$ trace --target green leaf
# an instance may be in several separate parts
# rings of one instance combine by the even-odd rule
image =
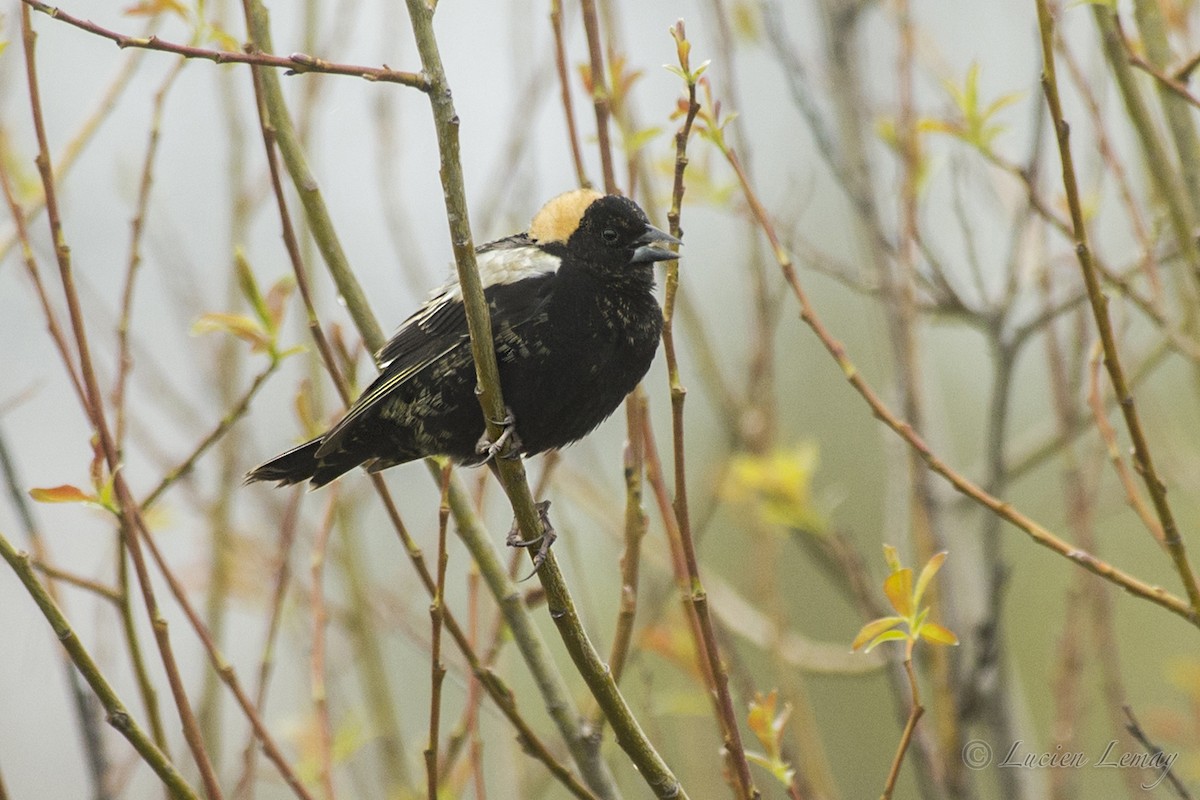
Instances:
[[[192,332],[198,334],[214,332],[222,332],[229,333],[251,344],[252,348],[256,350],[265,350],[269,348],[270,338],[259,322],[244,315],[218,312],[203,314],[193,325]]]
[[[649,127],[633,133],[625,141],[625,149],[628,154],[635,154],[655,138],[660,135],[662,131],[662,127]]]
[[[784,760],[751,751],[746,751],[745,755],[748,761],[762,767],[784,786],[790,786],[794,777],[795,771]]]
[[[237,247],[234,254],[235,270],[239,288],[243,296],[247,301],[264,328],[270,330],[272,322],[271,314],[260,290],[252,269],[241,247]]]
[[[188,9],[178,0],[144,0],[126,8],[122,12],[127,16],[148,16],[152,17],[167,12],[174,13],[186,22],[188,18]]]
[[[923,595],[930,582],[940,569],[948,554],[948,551],[942,551],[933,555],[923,569],[918,579],[913,595],[912,601],[914,606],[919,606]]]
[[[893,629],[905,622],[904,618],[896,616],[889,616],[873,620],[865,624],[860,630],[852,642],[852,650],[857,650],[865,644],[885,632]],[[901,637],[905,636],[902,631]]]
[[[912,570],[907,567],[894,572],[885,579],[883,586],[884,592],[892,606],[903,618],[911,618],[915,610],[913,603],[912,584]]]
[[[899,558],[897,550],[894,546],[885,543],[883,546],[885,561],[887,564],[890,572],[896,572],[903,568]]]
[[[910,639],[908,632],[894,629],[885,632],[876,637],[864,648],[863,652],[868,653],[878,645],[888,641],[902,641]]]
[[[933,643],[956,646],[960,643],[957,637],[952,631],[937,623],[933,622],[926,622],[920,626],[918,633],[919,637],[927,640]]]

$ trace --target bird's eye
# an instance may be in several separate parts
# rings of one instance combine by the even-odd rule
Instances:
[[[610,245],[615,245],[619,238],[617,231],[608,227],[601,232],[601,237],[605,244]]]

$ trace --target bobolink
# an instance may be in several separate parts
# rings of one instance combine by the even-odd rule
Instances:
[[[676,258],[678,254],[656,245],[680,241],[650,225],[642,208],[627,198],[581,189],[555,197],[536,214],[527,232],[488,243],[476,249],[485,298],[488,303],[504,401],[510,413],[505,421],[518,451],[529,456],[565,446],[585,436],[613,412],[649,369],[661,335],[662,315],[654,294],[653,263]],[[246,481],[277,481],[281,486],[307,481],[316,489],[361,464],[372,473],[429,455],[447,455],[460,464],[474,465],[487,461],[498,450],[486,440],[485,422],[475,393],[476,379],[460,286],[453,278],[408,318],[376,357],[382,372],[330,431],[251,470]]]

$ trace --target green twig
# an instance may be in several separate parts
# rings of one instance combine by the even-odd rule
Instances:
[[[27,83],[38,149],[36,163],[45,193],[48,222],[77,351],[79,372],[84,390],[84,410],[97,438],[112,481],[114,495],[121,514],[126,543],[135,567],[147,614],[151,622],[163,665],[181,720],[185,739],[193,755],[209,800],[220,800],[223,796],[182,679],[170,640],[167,623],[161,614],[141,548],[140,538],[144,536],[152,546],[148,531],[137,504],[120,468],[119,450],[105,417],[104,400],[91,358],[90,345],[76,286],[70,250],[63,231],[44,121],[34,52],[36,37],[33,31],[29,5],[22,5],[21,24]]]
[[[266,97],[270,92],[267,82],[260,80],[255,70],[255,90],[258,97],[262,133],[273,187],[281,220],[284,241],[307,315],[308,325],[323,363],[344,403],[350,404],[349,392],[330,345],[319,324],[295,234],[284,198],[275,148],[277,129],[293,130],[281,97],[277,100],[275,116],[268,116]],[[554,776],[576,796],[588,800],[594,797],[550,752],[519,713],[515,700],[505,685],[481,663],[454,617],[444,609],[443,625],[465,657],[471,669],[505,716],[517,730],[526,749],[531,755],[544,763]],[[436,590],[436,583],[418,547],[409,534],[381,477],[373,474],[371,481],[398,536],[423,585],[432,598]],[[352,274],[348,272],[342,277],[354,284],[355,290],[344,295],[363,340],[379,339],[382,345],[382,334]],[[246,0],[247,19],[253,35],[263,35],[264,31],[255,32],[257,26],[266,26],[266,16],[253,0]],[[325,216],[316,225],[332,230],[332,223]],[[308,208],[311,213],[323,213],[324,205],[320,203]],[[460,528],[464,526],[461,509],[454,512]],[[293,181],[300,183],[304,174],[291,173]],[[452,480],[451,496],[462,487]],[[435,460],[427,459],[426,464],[437,470]],[[473,552],[478,561],[480,554]]]
[[[662,335],[667,364],[672,411],[672,430],[674,473],[674,500],[672,505],[688,578],[687,597],[694,611],[698,636],[697,650],[707,662],[706,674],[711,678],[716,715],[721,728],[731,777],[738,797],[751,798],[760,796],[751,776],[728,683],[728,673],[722,660],[708,605],[708,598],[701,579],[692,531],[687,491],[684,421],[685,388],[680,377],[673,325],[676,293],[679,285],[679,265],[676,259],[667,264],[663,330]],[[685,189],[684,176],[688,162],[687,146],[700,105],[696,96],[696,84],[704,66],[692,70],[689,59],[690,45],[681,19],[671,31],[676,43],[679,60],[679,72],[687,85],[688,103],[684,121],[675,136],[675,164],[671,208],[668,215],[672,236],[680,237],[683,232],[680,224],[682,203]]]
[[[299,137],[290,119],[277,71],[257,70],[260,77],[263,98],[274,133],[274,137],[305,211],[305,218],[338,291],[371,353],[378,352],[384,345],[385,337],[350,267],[337,235],[316,178],[309,169]],[[273,49],[267,8],[258,0],[247,0],[244,4],[251,51],[259,53]]]
[[[441,492],[438,516],[438,540],[436,570],[436,588],[430,608],[431,626],[431,679],[430,719],[428,734],[428,744],[425,752],[428,800],[438,800],[439,773],[438,768],[438,758],[440,739],[442,692],[446,669],[442,661],[441,650],[445,597],[445,582],[448,559],[446,546],[448,521],[450,515],[449,490],[452,467],[448,462],[442,469],[440,484]]]
[[[1104,362],[1131,438],[1135,467],[1145,482],[1163,531],[1164,542],[1184,586],[1194,615],[1200,615],[1200,587],[1188,559],[1185,547],[1166,496],[1166,487],[1157,473],[1118,351],[1098,273],[1092,260],[1069,140],[1069,127],[1063,115],[1054,62],[1054,22],[1046,0],[1036,0],[1043,55],[1042,85],[1049,107],[1061,158],[1063,183],[1073,224],[1075,248],[1104,352]]]
[[[505,417],[488,312],[475,259],[459,154],[457,119],[432,26],[432,10],[421,0],[406,0],[424,71],[430,82],[430,97],[441,158],[441,177],[458,276],[463,295],[477,373],[479,398],[492,439],[499,437],[498,421]],[[658,797],[685,797],[681,785],[650,743],[617,688],[607,668],[585,632],[552,552],[539,571],[551,615],[574,663],[608,717],[618,740]],[[499,476],[512,505],[524,539],[531,542],[541,535],[542,527],[520,458],[497,458]]]
[[[92,688],[106,711],[108,722],[129,741],[142,758],[178,800],[200,800],[200,796],[186,781],[167,757],[146,734],[129,713],[81,642],[71,625],[44,587],[37,579],[30,565],[28,555],[17,551],[4,536],[0,533],[0,555],[11,567],[43,614],[80,673]]]
[[[181,463],[167,472],[156,486],[141,503],[142,510],[148,509],[160,500],[162,496],[176,481],[190,473],[199,459],[228,432],[231,427],[245,415],[252,400],[268,379],[278,368],[281,360],[273,357],[266,367],[257,375],[243,394],[213,428]]]

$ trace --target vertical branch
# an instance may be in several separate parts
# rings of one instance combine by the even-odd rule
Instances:
[[[446,545],[447,526],[450,514],[449,490],[452,467],[448,462],[442,469],[441,492],[438,515],[438,544],[436,568],[436,590],[430,607],[431,627],[431,684],[430,717],[427,748],[425,752],[428,800],[438,800],[438,756],[440,735],[442,688],[446,671],[441,655],[445,579],[448,560]]]
[[[478,384],[477,391],[491,439],[499,437],[498,421],[504,418],[504,412],[489,316],[476,263],[465,198],[464,179],[459,156],[458,117],[455,111],[432,24],[433,11],[421,0],[407,0],[410,18],[428,85],[441,162],[440,172],[459,281],[462,290]],[[608,670],[585,631],[552,551],[537,574],[545,587],[550,614],[574,663],[608,718],[617,739],[657,797],[686,797],[678,780],[654,748],[621,695]],[[534,541],[543,533],[542,523],[534,504],[521,458],[496,458],[499,476],[514,510],[523,539]],[[615,789],[610,785],[593,784],[593,788],[610,795]]]
[[[924,712],[924,708],[921,703],[918,684],[912,662],[911,639],[904,663],[905,670],[908,676],[912,703],[910,713],[904,728],[880,800],[889,800],[892,796],[902,763],[911,741],[917,724]]]
[[[329,711],[326,675],[326,652],[328,613],[326,607],[324,589],[324,571],[329,540],[334,524],[338,495],[336,491],[329,497],[327,508],[316,535],[311,552],[310,567],[311,589],[311,622],[312,648],[310,658],[310,683],[317,736],[317,780],[327,800],[334,800],[335,795],[333,780],[333,728]]]
[[[62,650],[61,660],[79,724],[92,785],[92,797],[96,800],[111,800],[112,796],[106,784],[110,767],[108,755],[102,736],[100,710],[88,692],[77,670],[72,666],[68,653]],[[46,564],[48,560],[44,541],[35,519],[29,498],[22,489],[23,484],[17,473],[17,466],[8,448],[6,438],[0,430],[0,474],[23,526],[25,535],[33,551],[35,563]],[[46,580],[45,585],[47,595],[57,605],[61,603],[54,580]],[[156,738],[155,743],[169,759],[169,754]]]
[[[276,149],[276,130],[292,128],[277,82],[272,86],[259,79],[259,70],[252,70],[262,136],[285,245],[307,316],[309,329],[323,363],[344,403],[349,404],[349,394],[331,347],[319,323],[291,219],[284,197]],[[540,761],[574,796],[587,800],[595,797],[552,754],[520,714],[513,696],[500,680],[483,666],[454,617],[443,609],[443,624],[456,643],[471,669],[505,717],[516,729],[529,754]],[[418,547],[407,530],[381,477],[373,474],[371,481],[398,536],[425,589],[432,597],[436,590],[436,582]],[[589,780],[599,780],[607,773],[597,756],[590,759],[581,747],[576,724],[566,713],[568,704],[557,700],[553,703],[547,694],[547,706],[563,730],[572,732],[565,739],[584,772],[590,769]],[[478,521],[467,503],[460,501],[466,495],[457,481],[451,481],[451,508],[459,527],[480,534],[471,539],[463,537],[474,558],[487,559],[486,533],[479,533]],[[261,42],[269,36],[265,11],[256,0],[243,0],[251,36]],[[351,314],[366,342],[378,337],[382,344],[382,334],[377,325],[373,329],[368,324],[375,319],[368,308],[362,308]],[[548,659],[535,660],[525,653],[534,672],[551,669]],[[344,295],[347,305],[365,301],[360,290]],[[316,221],[314,228],[333,228],[327,217]],[[325,208],[323,203],[308,209],[310,215]],[[305,176],[301,173],[291,176],[298,183]],[[353,274],[347,273],[343,278],[356,283]],[[496,593],[502,604],[507,595]],[[433,459],[426,464],[435,468]]]
[[[29,96],[39,153],[35,161],[43,184],[49,226],[77,349],[78,363],[86,400],[85,410],[99,441],[113,484],[114,493],[121,511],[126,542],[135,567],[148,616],[152,624],[165,672],[181,718],[185,738],[192,753],[210,800],[220,800],[223,796],[183,683],[170,641],[166,619],[161,615],[138,537],[149,536],[136,502],[121,472],[118,448],[105,419],[104,402],[92,364],[89,343],[74,279],[70,249],[65,240],[57,203],[53,171],[44,122],[34,52],[36,36],[32,28],[29,5],[21,4],[21,22]]]
[[[17,551],[4,536],[0,533],[0,557],[11,567],[43,614],[79,672],[91,687],[107,712],[107,722],[125,737],[177,800],[200,800],[200,795],[190,786],[163,752],[158,749],[129,713],[81,642],[70,624],[49,594],[37,579],[30,566],[28,555]]]
[[[1146,485],[1162,528],[1165,545],[1185,588],[1191,609],[1200,615],[1200,587],[1190,565],[1184,544],[1166,497],[1166,486],[1158,475],[1120,358],[1107,309],[1107,298],[1103,292],[1095,265],[1091,256],[1069,139],[1069,127],[1063,115],[1054,62],[1054,21],[1046,0],[1036,0],[1043,57],[1042,85],[1050,110],[1061,159],[1063,181],[1074,230],[1075,249],[1104,351],[1104,361],[1133,445],[1135,466]]]
[[[687,492],[684,422],[684,405],[686,390],[681,381],[673,326],[676,294],[679,286],[679,266],[676,260],[667,263],[665,288],[663,338],[672,408],[672,434],[674,469],[674,498],[672,506],[688,580],[687,593],[694,614],[699,638],[697,649],[706,662],[706,673],[711,676],[716,703],[716,714],[721,728],[731,777],[738,797],[747,798],[758,796],[746,758],[737,717],[729,690],[727,670],[722,660],[709,612],[706,592],[701,581],[692,533]],[[668,216],[670,231],[676,237],[682,236],[681,209],[685,189],[684,176],[688,162],[687,147],[695,119],[700,110],[696,94],[696,84],[703,67],[691,70],[689,56],[691,43],[687,40],[683,22],[679,20],[671,31],[677,47],[680,74],[684,77],[688,92],[687,107],[683,123],[675,135],[675,163],[671,206]]]
[[[555,55],[555,63],[560,85],[561,100],[564,112],[570,149],[576,173],[576,180],[580,187],[588,187],[592,185],[586,174],[571,95],[569,71],[566,60],[562,18],[562,0],[551,0],[550,19],[554,39]]]
[[[610,99],[602,50],[601,38],[595,0],[581,0],[582,17],[589,51],[590,77],[593,103],[597,126],[598,147],[600,154],[603,180],[605,193],[612,194],[617,192],[609,127]]]
[[[270,678],[274,664],[275,645],[283,614],[283,607],[291,575],[290,556],[296,533],[301,492],[294,491],[286,504],[280,524],[277,552],[277,566],[274,579],[269,617],[259,664],[256,687],[254,693],[254,707],[261,710],[265,708]],[[258,751],[255,732],[251,731],[242,752],[242,772],[233,791],[234,800],[250,800],[253,796]]]

